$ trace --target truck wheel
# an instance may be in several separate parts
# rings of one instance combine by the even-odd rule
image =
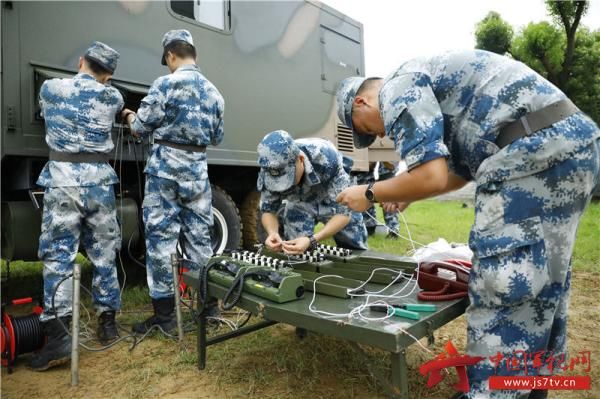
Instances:
[[[242,221],[237,207],[234,201],[224,190],[217,186],[212,185],[212,198],[213,218],[214,222],[211,231],[211,240],[213,252],[220,253],[226,249],[238,249],[242,242]]]
[[[243,236],[243,244],[245,249],[250,250],[255,250],[255,245],[259,243],[263,243],[266,238],[266,234],[260,221],[259,202],[260,204],[260,192],[253,190],[248,193],[240,208],[240,213],[244,227]]]

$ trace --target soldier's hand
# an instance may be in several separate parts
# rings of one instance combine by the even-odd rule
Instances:
[[[352,210],[360,212],[363,212],[368,209],[372,205],[370,201],[366,198],[365,193],[367,185],[360,185],[356,186],[349,187],[344,190],[336,197],[336,201],[341,204],[346,206]]]
[[[293,240],[284,241],[282,244],[284,253],[289,254],[301,254],[305,252],[309,248],[310,244],[310,239],[307,237],[301,237]]]
[[[392,212],[403,212],[410,204],[410,202],[385,202],[381,204],[381,205],[384,210],[389,213]]]
[[[121,113],[121,117],[125,122],[129,124],[130,122],[130,118],[131,118],[135,116],[135,112],[127,108],[124,108]],[[132,115],[132,117],[129,116]]]
[[[278,233],[274,233],[269,235],[265,241],[265,245],[271,250],[276,251],[281,251],[282,244],[282,240],[279,234]]]

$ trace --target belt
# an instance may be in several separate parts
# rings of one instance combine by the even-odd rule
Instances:
[[[496,143],[498,147],[502,148],[510,144],[520,138],[528,136],[538,131],[548,127],[566,118],[579,111],[579,110],[569,99],[565,99],[552,104],[533,112],[529,113],[514,121],[502,127],[496,139]]]
[[[107,162],[109,159],[109,155],[106,153],[71,153],[61,152],[50,150],[49,155],[49,160],[54,161],[65,162],[84,163],[88,163]]]
[[[155,139],[153,143],[162,145],[181,150],[190,151],[195,152],[202,153],[206,152],[206,146],[202,146],[190,144],[184,144],[176,143],[169,141],[159,139]]]

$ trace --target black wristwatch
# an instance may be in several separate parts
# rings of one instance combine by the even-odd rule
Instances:
[[[313,251],[315,251],[317,248],[318,242],[314,236],[315,235],[313,235],[308,236],[308,237],[310,241],[310,246],[309,244],[308,250]]]
[[[373,190],[374,182],[370,182],[367,187],[366,191],[365,192],[365,197],[372,203],[376,201],[375,198],[374,192]]]

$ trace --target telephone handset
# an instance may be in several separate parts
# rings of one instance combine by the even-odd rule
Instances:
[[[444,301],[462,298],[468,296],[468,286],[470,266],[470,262],[458,260],[451,260],[442,262],[425,262],[420,264],[417,282],[422,291],[417,294],[418,300],[433,301]]]

